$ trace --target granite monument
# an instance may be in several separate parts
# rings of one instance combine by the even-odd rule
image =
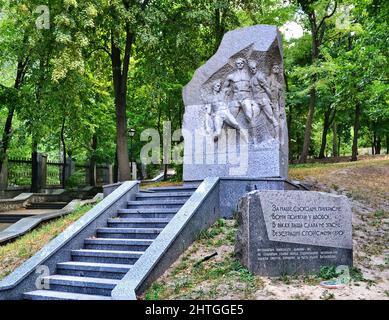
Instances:
[[[238,230],[235,249],[235,254],[242,264],[255,274],[271,276],[277,276],[285,274],[297,274],[317,272],[323,266],[337,266],[341,265],[352,266],[352,237],[351,210],[347,197],[312,191],[252,191],[240,199],[238,206]]]
[[[285,113],[283,65],[282,43],[277,27],[268,25],[258,25],[240,29],[226,33],[216,54],[204,65],[197,70],[192,79],[183,90],[185,109],[183,124],[183,134],[185,142],[183,181],[201,181],[208,176],[226,177],[237,176],[251,178],[277,177],[286,179],[288,172],[288,150],[287,129]]]

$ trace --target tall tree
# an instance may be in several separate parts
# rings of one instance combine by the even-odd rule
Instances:
[[[326,27],[326,20],[335,14],[337,6],[337,2],[334,3],[330,13],[328,13],[332,1],[330,1],[325,4],[324,15],[319,13],[317,7],[321,7],[321,1],[311,0],[298,0],[298,3],[306,16],[307,16],[309,24],[309,29],[311,33],[311,60],[312,66],[316,64],[320,54],[320,47],[323,41]],[[307,160],[311,140],[312,126],[315,108],[317,101],[317,95],[316,84],[318,80],[317,72],[312,72],[309,96],[309,100],[308,113],[305,128],[304,140],[300,159],[300,163],[305,163]],[[319,18],[321,14],[323,17]]]

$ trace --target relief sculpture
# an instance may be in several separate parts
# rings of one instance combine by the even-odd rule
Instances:
[[[213,134],[214,141],[217,141],[222,131],[223,126],[224,122],[233,128],[240,130],[240,125],[230,111],[225,96],[228,89],[226,88],[222,89],[222,84],[220,80],[218,80],[213,83],[212,90],[213,90],[212,94],[209,98],[209,102],[206,106],[206,129],[207,133]]]
[[[288,129],[285,115],[283,58],[282,51],[282,38],[276,26],[266,25],[256,25],[227,32],[214,55],[195,71],[191,80],[183,89],[183,100],[185,108],[183,119],[184,152],[183,177],[184,181],[196,181],[211,177],[230,177],[234,176],[255,178],[264,177],[279,177],[286,178],[288,174]]]
[[[261,141],[273,139],[283,142],[282,129],[285,110],[282,103],[283,91],[283,85],[279,80],[280,72],[280,68],[278,64],[273,65],[268,75],[263,71],[258,68],[258,62],[254,60],[248,60],[242,57],[239,57],[234,60],[234,69],[228,73],[223,75],[218,79],[206,84],[209,88],[211,84],[211,93],[206,95],[206,113],[205,128],[207,134],[212,134],[216,143],[222,131],[224,125],[240,130],[243,128],[248,130],[250,138],[253,144],[256,145]],[[238,116],[241,111],[244,116],[242,125],[242,120],[238,122]],[[244,137],[247,141],[249,137]]]

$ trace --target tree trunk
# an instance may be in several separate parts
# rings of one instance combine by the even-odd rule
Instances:
[[[66,172],[67,158],[66,147],[64,135],[65,121],[65,116],[63,119],[60,136],[63,152],[63,158],[62,177],[62,187],[64,190],[66,186],[66,182],[65,180],[66,176]]]
[[[337,138],[338,140],[337,135],[337,125],[335,121],[333,123],[333,144],[332,149],[333,157],[337,157],[338,155]]]
[[[117,149],[115,152],[115,157],[113,169],[113,182],[116,183],[119,181],[118,178],[118,164],[117,153]]]
[[[118,46],[119,40],[119,36],[115,31],[111,30],[111,57],[113,76],[114,94],[115,98],[116,118],[117,135],[116,139],[118,167],[118,180],[123,181],[130,180],[130,173],[128,149],[127,124],[126,113],[126,102],[127,88],[128,70],[133,37],[129,31],[129,27],[126,25],[126,42],[123,61],[121,60],[120,49]]]
[[[381,154],[381,138],[378,134],[377,140],[376,138],[375,150],[375,154]]]
[[[334,15],[337,7],[337,3],[336,1],[331,13],[324,16],[319,23],[318,23],[314,7],[310,1],[298,0],[297,2],[299,3],[303,11],[307,14],[309,21],[312,40],[312,49],[311,54],[312,62],[312,66],[315,66],[317,59],[318,61],[320,50],[320,45],[322,44],[326,28],[325,20],[329,18]],[[318,78],[317,74],[315,72],[311,78],[311,86],[309,102],[309,107],[305,130],[303,147],[299,163],[306,163],[309,151],[311,139],[312,125],[314,114],[316,102],[316,85]],[[328,1],[325,11],[327,13],[330,3]]]
[[[292,110],[292,105],[289,105],[289,111],[287,115],[287,121],[288,139],[288,156],[289,160],[291,160],[293,155],[292,154],[291,142],[292,132],[291,134],[292,128],[292,119],[293,119],[292,115],[293,109]],[[287,76],[287,75],[284,71],[283,76],[284,74],[285,90],[287,94],[289,91],[289,84]]]
[[[389,131],[386,136],[386,148],[387,146],[386,154],[389,154]]]
[[[341,142],[341,136],[342,135],[338,134],[338,150],[337,155],[340,156]]]
[[[325,152],[327,141],[327,136],[329,128],[331,124],[331,120],[330,117],[331,113],[331,109],[329,107],[324,113],[323,129],[321,142],[321,146],[319,154],[319,159],[321,159],[325,158]]]
[[[166,181],[168,177],[168,164],[164,164],[164,176],[163,180]]]
[[[32,165],[31,184],[31,191],[32,193],[36,193],[39,192],[38,171],[38,153],[37,151],[38,147],[38,143],[35,141],[33,141],[32,146]]]
[[[97,148],[97,135],[98,134],[94,133],[92,139],[91,147],[92,149],[92,154],[90,158],[89,167],[89,185],[92,186],[96,186],[96,157],[95,153]]]
[[[316,100],[316,89],[312,88],[310,91],[309,109],[308,112],[305,128],[304,139],[303,146],[300,158],[300,163],[306,163],[309,151],[311,139],[312,126],[315,108]]]
[[[118,181],[131,180],[129,161],[126,112],[127,92],[127,84],[132,46],[135,40],[135,35],[130,31],[130,22],[125,22],[124,29],[125,44],[121,51],[120,44],[121,42],[119,31],[114,27],[110,30],[111,50],[110,55],[112,67],[112,75],[114,91],[116,114],[116,124],[117,128],[116,137],[116,149],[118,168]],[[136,4],[136,1],[124,0],[122,2],[126,11],[131,11],[133,6],[139,6],[140,11],[145,11],[151,1],[147,0],[144,0],[140,3]],[[121,19],[117,14],[115,10],[111,11],[113,21],[118,21]],[[121,52],[124,54],[121,57]]]
[[[214,52],[216,52],[217,51],[223,37],[225,33],[224,21],[225,19],[224,18],[226,14],[227,9],[221,10],[217,8],[216,7],[214,16],[215,28],[215,45]]]
[[[312,125],[316,103],[316,89],[317,75],[313,74],[311,78],[311,86],[309,101],[309,107],[308,112],[305,129],[303,147],[299,163],[306,163],[309,151],[311,140]],[[311,30],[312,38],[312,50],[311,55],[312,61],[312,65],[316,64],[319,54],[319,39],[317,27],[316,22],[316,17],[314,11],[309,14],[309,18]]]
[[[0,172],[1,174],[3,163],[6,158],[12,131],[12,123],[15,111],[15,103],[17,102],[12,102],[12,106],[8,106],[8,112],[3,132],[2,140],[0,143]],[[24,62],[21,60],[18,61],[16,77],[14,84],[14,89],[19,90],[22,84],[25,75],[28,62],[28,58]]]
[[[351,161],[357,161],[358,151],[358,137],[360,125],[360,119],[361,109],[360,102],[356,102],[355,110],[354,127],[353,133],[353,137],[352,154]]]
[[[376,151],[376,132],[375,125],[373,122],[373,139],[372,143],[371,148],[372,155],[375,155],[376,154],[375,149]]]
[[[10,140],[12,128],[12,122],[14,114],[15,109],[15,105],[14,104],[11,106],[9,106],[8,111],[7,117],[4,129],[3,134],[2,140],[0,146],[1,147],[0,152],[0,171],[1,173],[3,162],[4,162],[6,158]]]

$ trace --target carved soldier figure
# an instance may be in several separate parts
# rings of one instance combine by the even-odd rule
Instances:
[[[284,107],[282,106],[281,105],[281,100],[283,93],[283,86],[278,80],[280,69],[279,65],[275,64],[274,64],[272,68],[271,73],[269,77],[269,85],[271,93],[271,98],[273,110],[273,113],[280,126],[281,124],[280,122],[284,115],[284,110],[280,110]],[[279,135],[283,134],[279,131]]]
[[[232,88],[233,95],[234,99],[238,100],[239,105],[242,109],[247,121],[251,123],[253,115],[251,95],[250,80],[250,76],[247,70],[245,69],[246,61],[244,58],[237,58],[235,63],[237,70],[232,73],[228,75],[224,85],[227,88]]]
[[[213,132],[214,136],[214,140],[217,141],[221,133],[224,122],[225,123],[234,128],[240,130],[239,124],[235,118],[230,111],[228,106],[225,100],[225,96],[227,89],[222,89],[222,84],[220,80],[218,80],[213,83],[212,89],[213,91],[206,108],[207,112],[206,117],[206,129],[207,133]]]
[[[264,75],[261,71],[258,70],[256,61],[249,61],[249,68],[252,75],[251,81],[251,85],[253,97],[254,105],[259,108],[259,110],[264,112],[264,113],[268,119],[272,124],[274,128],[275,134],[277,138],[278,132],[278,128],[279,124],[273,113],[271,99],[271,94],[272,94]]]

